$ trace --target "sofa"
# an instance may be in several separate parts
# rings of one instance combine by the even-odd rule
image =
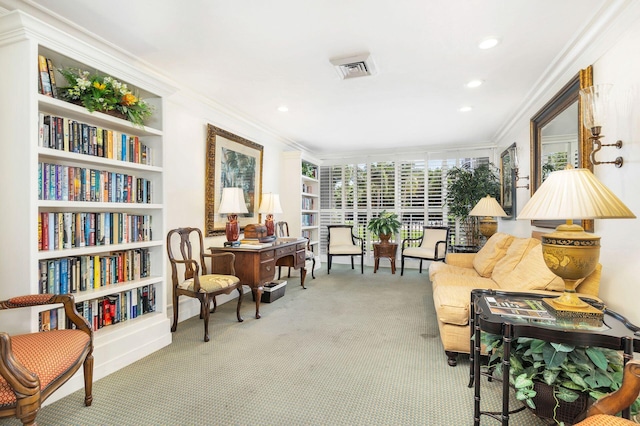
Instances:
[[[541,241],[535,238],[522,238],[503,233],[495,233],[477,253],[448,253],[444,262],[432,262],[429,268],[429,277],[432,284],[433,298],[441,340],[450,366],[456,366],[458,353],[470,353],[470,331],[469,327],[470,307],[470,294],[472,289],[492,289],[506,291],[539,293],[555,295],[564,290],[564,281],[548,269],[543,259]],[[593,298],[598,296],[602,265],[598,264],[595,270],[580,282],[576,289],[579,294]]]

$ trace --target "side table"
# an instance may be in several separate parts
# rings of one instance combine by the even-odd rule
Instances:
[[[469,245],[453,245],[452,244],[451,249],[453,253],[476,253],[480,250],[481,246]]]
[[[513,299],[541,299],[549,296],[532,293],[513,293],[492,290],[476,289],[471,291],[470,310],[471,341],[470,354],[471,367],[469,387],[475,385],[474,394],[474,426],[480,426],[480,415],[486,415],[500,421],[505,426],[509,424],[509,415],[525,407],[510,412],[509,405],[509,381],[511,341],[520,337],[529,337],[551,342],[582,346],[593,346],[623,351],[624,364],[632,359],[634,352],[640,352],[640,328],[634,325],[621,315],[608,309],[601,303],[591,299],[581,298],[604,312],[603,327],[586,327],[582,324],[578,325],[569,321],[555,321],[528,319],[521,317],[505,316],[492,313],[486,301],[487,296],[497,296]],[[502,336],[504,348],[502,379],[502,409],[500,413],[482,411],[480,406],[481,398],[481,375],[489,375],[489,373],[481,373],[481,331]],[[629,408],[621,412],[624,418],[629,418]]]
[[[388,243],[384,244],[380,243],[373,243],[374,255],[374,273],[376,273],[379,266],[379,262],[380,258],[389,258],[391,265],[392,274],[395,274],[396,270],[396,256],[398,245],[397,243]]]

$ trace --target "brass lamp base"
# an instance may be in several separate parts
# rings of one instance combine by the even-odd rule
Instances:
[[[598,263],[600,251],[600,237],[585,232],[581,226],[572,224],[572,221],[567,221],[567,224],[559,225],[553,233],[542,235],[542,247],[543,257],[548,268],[564,280],[565,289],[561,297],[543,300],[557,311],[580,312],[591,312],[595,308],[578,298],[575,289],[580,281],[592,273]]]
[[[490,216],[486,216],[479,220],[479,229],[480,233],[488,239],[497,232],[497,228],[498,226],[497,221]]]

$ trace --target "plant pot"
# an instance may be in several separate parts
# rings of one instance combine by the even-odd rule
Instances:
[[[379,234],[380,244],[383,245],[388,245],[391,237],[391,234]]]
[[[583,392],[576,401],[570,403],[562,400],[557,399],[554,395],[554,388],[542,382],[534,382],[534,389],[537,393],[533,400],[536,407],[533,411],[538,417],[553,420],[557,422],[563,422],[568,425],[573,424],[583,419],[589,406],[589,395]]]

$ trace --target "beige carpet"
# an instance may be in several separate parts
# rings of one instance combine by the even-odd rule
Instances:
[[[179,324],[171,345],[95,383],[93,406],[84,408],[81,390],[42,409],[37,420],[41,425],[468,425],[473,423],[473,389],[467,388],[469,368],[468,357],[463,356],[455,369],[448,366],[439,338],[427,274],[408,269],[403,278],[384,267],[375,274],[367,267],[363,275],[343,265],[335,265],[330,276],[324,267],[313,281],[308,274],[307,291],[300,287],[298,278],[290,278],[284,297],[270,304],[262,304],[262,319],[253,319],[253,305],[250,294],[245,296],[242,310],[245,321],[239,324],[235,319],[235,303],[223,304],[211,318],[211,342],[203,343],[203,322],[196,317]],[[483,382],[483,408],[500,409],[499,384]],[[511,417],[514,425],[544,425],[526,410]],[[499,424],[496,420],[483,416],[482,424]],[[20,424],[13,420],[0,420],[0,424]]]

